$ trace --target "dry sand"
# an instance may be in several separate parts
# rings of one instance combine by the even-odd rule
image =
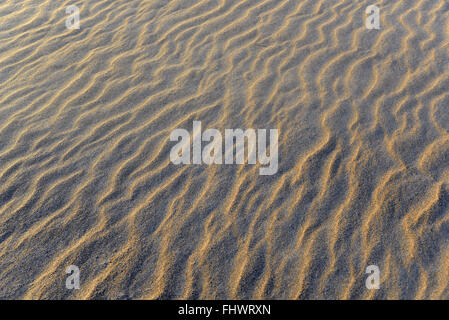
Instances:
[[[449,2],[441,0],[386,1],[326,0],[4,0],[0,5],[0,299],[93,298],[121,299],[228,298],[340,299],[449,298]],[[202,121],[204,128],[275,128],[279,130],[279,170],[274,176],[260,176],[257,165],[175,165],[170,162],[170,132],[176,128],[191,128],[193,120]],[[365,29],[365,7],[375,3],[381,8],[381,30]],[[81,30],[67,30],[65,8],[73,3],[81,8]],[[81,290],[67,290],[65,269],[72,264],[81,268]],[[381,272],[380,290],[365,289],[366,266],[378,265]]]

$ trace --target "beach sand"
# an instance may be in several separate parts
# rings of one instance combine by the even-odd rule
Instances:
[[[4,0],[0,6],[0,299],[449,299],[449,2],[440,0],[383,1],[327,0],[32,0]],[[259,165],[176,165],[170,162],[170,133],[178,127],[191,131],[193,121],[201,121],[204,129],[215,128],[222,132],[230,128],[279,129],[279,167],[275,175],[259,175]],[[366,7],[373,4],[380,8],[380,30],[365,28]],[[380,271],[380,289],[371,291],[365,287],[367,266],[376,264]],[[80,267],[80,290],[66,289],[67,266]],[[80,29],[66,28],[67,6],[76,4],[80,10]]]

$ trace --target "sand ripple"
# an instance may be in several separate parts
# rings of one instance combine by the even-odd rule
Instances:
[[[449,298],[449,2],[436,0],[378,1],[382,17],[380,30],[366,30],[363,15],[371,1],[311,0],[153,0],[39,1],[5,0],[0,6],[0,298],[282,298],[286,299],[347,298]],[[210,128],[277,128],[280,134],[278,174],[260,177],[257,166],[174,166],[169,160],[171,130],[190,127],[195,119]],[[65,268],[73,263],[81,268],[81,290],[71,292],[65,288]],[[65,8],[72,3],[81,5],[81,30],[67,30]],[[365,268],[373,263],[381,269],[381,290],[365,289]]]

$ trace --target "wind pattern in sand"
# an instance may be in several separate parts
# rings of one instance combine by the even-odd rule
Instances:
[[[383,1],[329,0],[4,0],[0,6],[0,298],[53,299],[210,299],[214,298],[261,299],[425,299],[449,297],[449,2],[440,0]],[[170,132],[176,128],[191,128],[193,121],[202,121],[204,128],[275,128],[279,130],[279,170],[274,176],[260,176],[256,165],[175,165],[170,162]],[[365,29],[365,8],[373,3],[381,8],[381,30]],[[65,289],[66,267],[73,264],[81,269],[81,290]],[[366,290],[366,266],[378,264],[381,274],[380,290]],[[79,5],[82,25],[80,30],[66,29],[66,6]]]

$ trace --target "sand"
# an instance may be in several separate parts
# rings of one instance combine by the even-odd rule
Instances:
[[[449,299],[449,2],[440,0],[383,1],[325,0],[77,0],[4,0],[0,5],[0,299]],[[259,175],[259,165],[175,165],[170,162],[170,133],[177,128],[191,129],[193,121],[201,121],[204,128],[228,129],[233,128],[277,129],[279,133],[279,167],[275,175]],[[380,8],[381,22],[379,31],[365,28],[365,8],[374,3]],[[81,29],[69,30],[65,25],[67,5],[80,7]],[[367,290],[365,269],[372,264],[380,269],[380,290]],[[72,264],[80,268],[80,290],[66,289],[66,268]]]

